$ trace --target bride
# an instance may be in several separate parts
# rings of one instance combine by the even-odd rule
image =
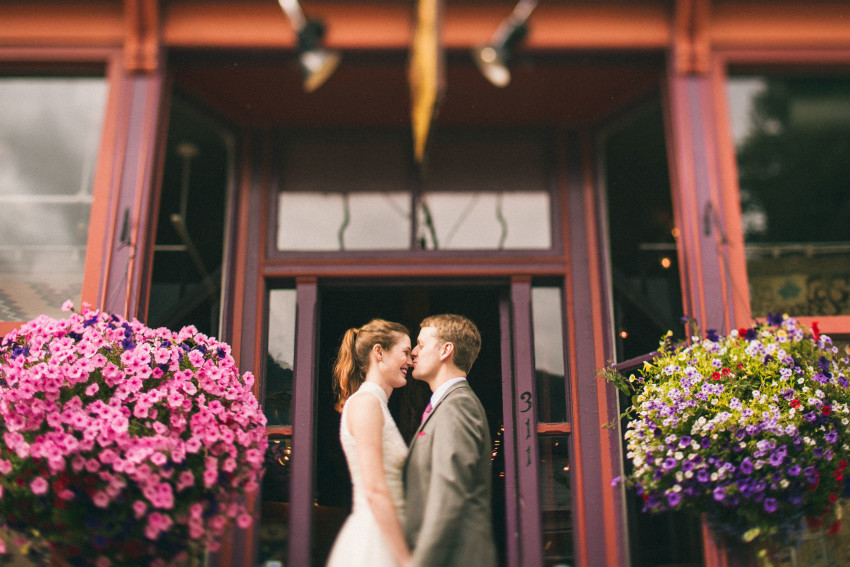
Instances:
[[[353,487],[352,510],[336,538],[327,563],[327,567],[408,567],[411,562],[411,553],[404,536],[402,526],[404,510],[402,470],[407,453],[407,447],[387,407],[388,398],[394,389],[405,385],[407,370],[412,366],[411,343],[407,328],[397,323],[376,319],[357,329],[349,329],[344,335],[334,370],[334,384],[338,397],[337,409],[341,411],[340,438],[347,461]]]

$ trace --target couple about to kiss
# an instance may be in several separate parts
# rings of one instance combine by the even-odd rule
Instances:
[[[474,323],[463,316],[446,314],[423,319],[416,344],[412,349],[408,331],[403,325],[378,319],[345,333],[334,370],[334,381],[341,413],[340,438],[353,484],[352,511],[338,534],[327,563],[329,567],[451,566],[472,565],[490,567],[497,564],[491,518],[490,435],[484,408],[465,379],[481,348],[481,337]],[[407,372],[412,368],[412,378],[428,383],[433,394],[408,448],[386,405],[391,392],[407,384]]]

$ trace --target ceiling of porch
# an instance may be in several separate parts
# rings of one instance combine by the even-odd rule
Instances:
[[[237,123],[251,127],[376,125],[385,126],[410,124],[410,101],[407,77],[407,54],[403,52],[344,52],[341,65],[325,84],[312,93],[304,93],[294,52],[196,52],[172,53],[169,66],[178,89]],[[633,56],[526,54],[511,65],[512,81],[506,88],[495,87],[483,78],[466,51],[451,51],[447,54],[446,87],[436,123],[448,125],[525,125],[579,128],[598,123],[656,91],[664,71],[663,59],[659,54]]]

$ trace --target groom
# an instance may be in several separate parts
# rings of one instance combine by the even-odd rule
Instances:
[[[405,534],[413,550],[413,566],[474,566],[490,567],[497,563],[491,523],[490,435],[484,408],[467,383],[466,377],[481,348],[481,337],[474,323],[465,317],[447,314],[428,317],[422,321],[417,343],[411,353],[414,363],[412,376],[430,385],[432,396],[423,416],[422,423],[412,441],[404,470],[406,511]]]

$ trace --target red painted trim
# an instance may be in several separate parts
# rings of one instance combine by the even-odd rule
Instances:
[[[0,338],[4,337],[8,333],[24,324],[26,322],[0,322]]]
[[[570,423],[537,423],[537,431],[539,435],[566,435],[572,433],[572,428]]]
[[[252,225],[250,221],[252,217],[251,202],[252,149],[251,138],[246,135],[242,142],[243,150],[240,159],[242,166],[242,172],[237,192],[239,198],[237,207],[238,211],[237,230],[234,240],[233,268],[232,301],[234,308],[232,324],[231,343],[234,359],[242,360],[243,314],[242,309],[245,299],[245,276],[247,268],[249,229]],[[259,397],[259,383],[254,384],[254,394]]]
[[[606,366],[604,330],[610,330],[609,323],[602,320],[603,307],[602,302],[603,277],[600,262],[599,237],[600,233],[597,223],[599,213],[595,206],[596,202],[596,181],[594,173],[595,154],[593,150],[594,142],[590,136],[584,135],[581,141],[584,187],[583,185],[584,213],[588,260],[587,271],[589,281],[593,336],[594,368],[600,369]],[[612,567],[618,567],[625,563],[626,550],[624,546],[622,515],[618,514],[615,499],[615,491],[611,488],[615,465],[612,459],[612,446],[619,448],[619,440],[606,425],[618,416],[610,413],[609,396],[616,395],[614,388],[608,385],[602,380],[595,380],[598,413],[597,422],[599,433],[599,448],[601,460],[602,498],[604,525],[611,529],[605,529],[606,564]]]
[[[576,551],[575,562],[580,567],[589,567],[588,554],[586,516],[586,492],[584,478],[584,466],[582,436],[582,422],[579,403],[578,365],[576,303],[572,264],[571,251],[567,244],[571,242],[569,229],[571,220],[569,204],[570,183],[567,168],[568,153],[564,138],[560,137],[558,143],[558,182],[561,195],[562,236],[567,256],[567,276],[565,280],[565,291],[566,305],[565,314],[568,360],[568,371],[572,434],[570,438],[572,445],[571,455],[573,480],[571,495],[571,501],[576,513],[573,518],[574,544]]]
[[[293,431],[291,425],[277,425],[275,426],[268,426],[266,429],[266,436],[276,436],[291,437]]]
[[[833,47],[844,48],[850,41],[850,6],[845,2],[760,2],[751,0],[743,2],[713,2],[711,10],[711,43],[719,48],[737,47],[742,48],[782,48],[798,50]]]
[[[514,379],[516,395],[514,405],[516,409],[517,461],[517,474],[519,490],[519,517],[522,528],[520,533],[522,566],[543,566],[543,547],[539,469],[539,449],[535,427],[527,429],[527,436],[519,434],[524,425],[536,424],[537,406],[536,383],[534,373],[531,310],[531,278],[524,276],[512,278],[511,289],[511,304],[514,336],[513,351]]]
[[[511,308],[509,295],[506,291],[500,299],[499,305],[500,319],[500,351],[502,375],[502,405],[504,433],[503,438],[503,448],[505,459],[505,483],[506,543],[506,562],[508,567],[520,567],[519,530],[517,463],[515,436],[514,401],[515,397],[513,375],[512,340],[514,335],[511,323]]]
[[[119,47],[124,39],[124,21],[122,3],[112,0],[87,0],[71,2],[63,1],[50,3],[46,2],[4,2],[2,8],[3,13],[2,17],[3,25],[0,29],[0,44],[13,45],[103,45]]]
[[[303,280],[296,283],[297,305],[297,342],[294,367],[293,422],[290,498],[289,538],[288,565],[311,565],[311,555],[313,508],[314,438],[315,369],[318,292],[316,281]]]
[[[530,49],[624,49],[659,50],[668,46],[671,35],[669,9],[662,0],[645,0],[639,4],[623,4],[613,9],[609,6],[543,3],[537,8],[524,46]],[[216,47],[290,49],[294,44],[294,33],[276,3],[257,0],[232,3],[201,0],[193,2],[168,2],[163,9],[163,43],[169,46],[190,47]],[[327,26],[326,46],[349,49],[408,49],[412,38],[411,9],[407,4],[372,1],[349,4],[318,0],[305,7],[308,16],[322,19]],[[441,42],[448,49],[466,49],[489,40],[499,23],[510,14],[511,4],[476,3],[446,4]]]
[[[523,264],[514,266],[494,265],[472,266],[448,262],[426,267],[407,266],[401,263],[386,266],[372,265],[355,266],[332,264],[318,266],[308,269],[296,266],[272,268],[266,266],[262,275],[267,278],[281,278],[318,277],[331,280],[361,278],[428,278],[449,277],[454,278],[509,277],[519,272],[540,276],[563,276],[564,271],[563,266],[540,267],[539,265]]]
[[[138,156],[138,164],[135,174],[135,183],[133,188],[134,202],[133,208],[135,217],[131,230],[131,241],[133,249],[129,259],[124,312],[133,317],[139,316],[140,293],[143,263],[137,260],[141,256],[144,260],[146,239],[143,230],[150,226],[151,195],[153,183],[153,173],[157,150],[158,135],[162,113],[163,89],[163,77],[161,72],[143,76],[140,80],[144,81],[144,118],[139,136],[141,149]]]
[[[151,177],[148,206],[149,210],[142,244],[143,250],[141,265],[141,276],[139,284],[138,311],[140,317],[146,320],[149,314],[151,283],[154,261],[156,240],[161,200],[163,178],[167,153],[167,144],[170,112],[172,103],[173,80],[169,78],[165,80],[157,121],[159,126],[154,144],[153,173]]]
[[[744,236],[742,226],[736,157],[729,115],[728,100],[725,87],[727,79],[724,66],[715,58],[712,65],[711,79],[713,86],[713,98],[715,109],[715,125],[714,134],[716,144],[720,193],[720,209],[724,223],[726,238],[725,250],[727,255],[729,290],[726,295],[729,318],[727,329],[735,328],[747,324],[752,320],[747,273]]]
[[[125,32],[124,43],[124,64],[127,72],[155,72],[159,65],[160,52],[159,29],[159,10],[157,0],[123,0]]]

